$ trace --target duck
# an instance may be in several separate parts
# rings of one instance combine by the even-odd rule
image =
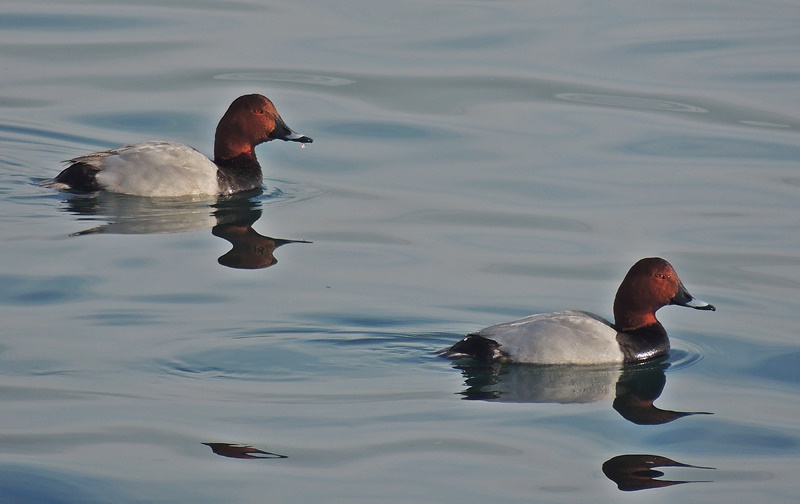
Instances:
[[[659,256],[638,260],[626,274],[616,294],[613,308],[614,318],[613,323],[598,315],[586,311],[570,310],[534,315],[488,327],[469,335],[439,354],[450,359],[468,358],[489,363],[556,364],[589,365],[642,362],[669,355],[670,344],[667,332],[656,317],[656,311],[667,305],[676,305],[701,310],[716,311],[715,306],[691,296],[669,262]]]
[[[77,192],[108,192],[150,197],[169,197],[215,195],[229,195],[261,188],[263,179],[262,169],[256,157],[255,146],[273,140],[293,141],[304,144],[313,142],[312,138],[297,133],[286,125],[271,100],[261,94],[250,94],[235,98],[216,127],[213,161],[192,147],[181,143],[162,141],[151,141],[83,155],[63,162],[68,166],[54,178],[40,183],[46,187]]]

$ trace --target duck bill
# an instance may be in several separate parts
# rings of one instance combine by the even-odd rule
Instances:
[[[269,136],[270,139],[299,142],[300,143],[312,143],[313,139],[309,137],[299,134],[288,127],[282,119],[278,117],[274,128],[272,132]]]
[[[289,134],[280,138],[285,141],[292,141],[302,143],[312,143],[314,139],[297,133],[292,130],[289,130]]]
[[[715,307],[710,304],[692,296],[680,282],[676,295],[670,300],[670,304],[688,307],[699,310],[715,311]]]

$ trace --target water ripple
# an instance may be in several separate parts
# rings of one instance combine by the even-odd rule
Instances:
[[[258,81],[277,82],[306,84],[322,86],[344,86],[353,84],[357,81],[344,78],[322,75],[300,73],[274,72],[264,71],[266,72],[238,72],[221,74],[213,76],[214,79],[221,80],[246,81]]]
[[[671,370],[679,370],[690,367],[701,361],[705,358],[705,354],[699,345],[675,338],[671,338],[671,349],[668,360],[669,361]]]
[[[129,16],[105,16],[81,14],[52,13],[3,13],[0,19],[0,29],[6,31],[11,30],[20,31],[40,31],[50,33],[54,31],[63,32],[116,31],[132,28],[137,28],[145,26],[150,27],[166,24],[164,19],[154,16],[138,18]]]
[[[637,109],[642,109],[673,112],[702,113],[708,113],[709,111],[703,108],[687,104],[677,102],[648,98],[619,95],[610,95],[579,93],[559,93],[554,97],[564,100],[595,105],[610,106]]]
[[[7,275],[0,275],[0,283],[3,287],[0,291],[0,304],[7,305],[36,306],[72,302],[81,300],[87,297],[93,289],[93,287],[99,283],[99,279],[84,276],[70,275],[37,276],[33,275]]]

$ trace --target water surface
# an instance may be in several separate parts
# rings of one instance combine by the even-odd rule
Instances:
[[[0,18],[0,146],[1,244],[0,331],[0,490],[16,502],[566,502],[646,499],[650,502],[795,501],[800,491],[795,474],[800,455],[797,302],[800,285],[800,114],[797,93],[798,12],[787,3],[590,2],[544,5],[523,2],[413,1],[382,5],[361,1],[123,3],[54,1],[7,3]],[[472,369],[440,359],[434,354],[472,330],[531,313],[574,307],[611,317],[612,296],[630,264],[650,254],[668,258],[693,294],[718,306],[715,314],[669,307],[659,312],[675,348],[668,361],[635,369]],[[182,141],[211,154],[215,124],[233,97],[254,91],[270,96],[289,125],[316,140],[306,148],[275,142],[257,148],[266,171],[265,190],[227,200],[153,200],[111,195],[69,195],[42,188],[36,182],[56,175],[64,158],[127,143],[159,139]]]

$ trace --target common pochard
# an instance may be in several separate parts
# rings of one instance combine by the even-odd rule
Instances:
[[[667,333],[654,314],[665,305],[672,304],[702,310],[715,310],[714,306],[695,298],[689,294],[671,265],[662,258],[646,258],[640,260],[631,267],[618,289],[614,304],[614,324],[593,313],[571,310],[530,316],[514,321],[491,326],[469,335],[441,354],[452,359],[471,357],[480,361],[540,364],[596,364],[644,361],[669,354],[670,345]]]
[[[123,146],[118,148],[84,155],[65,161],[70,164],[53,179],[41,183],[47,187],[84,192],[106,191],[133,195],[158,197],[194,195],[227,195],[261,187],[263,175],[255,153],[255,146],[276,139],[310,144],[312,139],[294,132],[285,123],[270,100],[259,94],[243,95],[234,100],[220,121],[216,130],[213,161],[193,148],[181,143],[155,141]]]

